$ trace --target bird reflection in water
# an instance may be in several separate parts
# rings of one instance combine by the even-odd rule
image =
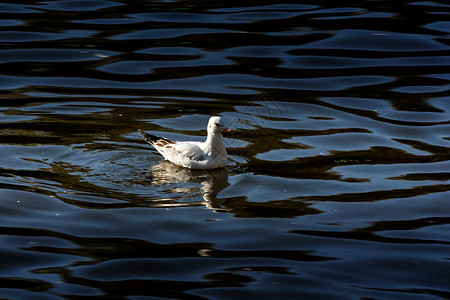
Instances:
[[[194,170],[178,166],[168,161],[165,160],[160,163],[152,167],[151,173],[152,185],[161,185],[159,186],[173,185],[179,183],[183,183],[183,188],[178,187],[171,189],[171,192],[176,192],[186,194],[196,198],[195,191],[200,191],[204,201],[200,203],[194,201],[189,203],[189,206],[194,206],[197,204],[204,205],[208,208],[213,210],[216,212],[224,212],[229,210],[221,205],[226,201],[223,199],[217,198],[218,193],[231,185],[228,181],[228,169],[226,168],[203,170]],[[186,203],[173,203],[164,205],[166,207],[181,206],[186,206]],[[200,188],[187,187],[186,183],[201,184]]]

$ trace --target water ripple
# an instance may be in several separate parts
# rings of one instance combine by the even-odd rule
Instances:
[[[167,1],[140,2],[99,0],[89,1],[49,1],[0,4],[0,214],[1,220],[0,295],[13,299],[71,299],[83,297],[121,298],[207,299],[448,299],[448,284],[450,161],[449,35],[448,4],[444,1],[367,1],[355,4],[316,3],[278,3]],[[230,161],[226,170],[186,170],[163,160],[137,133],[138,128],[173,139],[202,141],[206,133],[205,125],[210,115],[220,115],[232,132],[225,135]]]

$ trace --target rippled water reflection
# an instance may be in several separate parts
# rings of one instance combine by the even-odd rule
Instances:
[[[79,299],[86,296],[124,299],[449,299],[449,219],[450,141],[449,50],[450,6],[444,1],[361,1],[357,3],[311,2],[296,3],[242,2],[60,0],[56,1],[23,1],[0,4],[0,188],[1,244],[0,297],[7,299]],[[227,169],[210,171],[185,170],[166,162],[139,137],[138,128],[175,139],[203,141],[209,116],[221,115],[233,132],[225,137],[231,159]]]

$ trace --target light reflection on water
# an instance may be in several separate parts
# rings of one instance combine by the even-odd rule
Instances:
[[[441,1],[414,2],[366,1],[348,7],[331,3],[207,3],[167,1],[137,2],[95,0],[0,3],[0,101],[0,213],[1,219],[0,296],[10,299],[72,299],[84,296],[115,297],[119,299],[302,299],[424,299],[449,298],[449,210],[449,87],[448,4]],[[227,170],[189,171],[166,162],[136,133],[138,128],[174,139],[202,141],[206,133],[205,126],[210,115],[221,115],[233,132],[225,137],[231,159]]]

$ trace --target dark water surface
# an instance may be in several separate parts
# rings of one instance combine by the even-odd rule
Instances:
[[[446,1],[353,1],[251,2],[101,0],[13,1],[0,3],[0,299],[450,299],[450,4]],[[225,138],[232,159],[227,170],[189,171],[167,163],[136,133],[138,128],[179,140],[203,140],[207,121],[210,115],[221,115],[233,132]]]

